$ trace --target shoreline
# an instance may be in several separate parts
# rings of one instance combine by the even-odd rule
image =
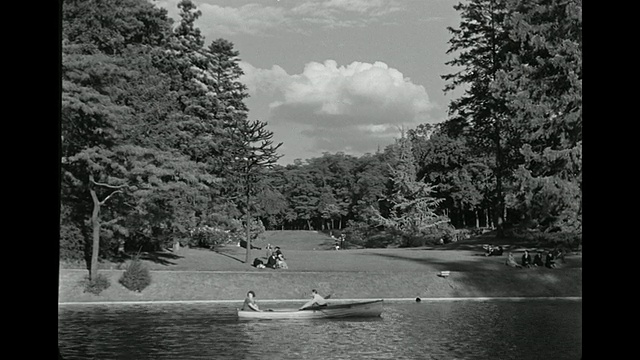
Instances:
[[[85,301],[77,302],[64,302],[57,304],[60,306],[92,305],[159,305],[182,304],[241,304],[244,300],[183,300],[165,301],[161,300],[159,301],[99,301],[89,302]],[[420,298],[422,302],[445,302],[468,301],[582,301],[582,296],[578,297],[488,297],[458,298]],[[307,299],[261,299],[258,303],[299,303],[307,301]],[[387,302],[415,302],[416,298],[385,298],[380,300]],[[338,302],[355,302],[372,300],[376,300],[379,298],[361,298],[357,299],[336,299],[331,301]]]
[[[59,305],[88,304],[99,304],[224,303],[242,302],[248,290],[255,290],[259,302],[294,302],[306,301],[308,293],[314,287],[322,295],[332,294],[333,301],[345,301],[349,299],[383,299],[403,301],[415,300],[418,296],[424,301],[491,300],[523,299],[582,298],[582,268],[552,269],[541,268],[529,269],[517,269],[505,268],[504,270],[468,271],[451,271],[448,277],[439,277],[436,272],[400,271],[393,272],[295,271],[271,271],[267,272],[251,271],[151,271],[152,283],[140,293],[128,290],[117,281],[124,270],[103,270],[99,272],[109,278],[110,286],[99,295],[84,293],[79,281],[87,274],[87,270],[72,270],[60,269],[58,300]]]

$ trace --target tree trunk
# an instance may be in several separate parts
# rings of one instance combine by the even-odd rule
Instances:
[[[476,229],[480,227],[480,210],[478,209],[477,208],[474,212],[475,223],[475,227]]]
[[[462,224],[462,228],[466,228],[465,211],[463,210],[461,210],[461,216]]]
[[[90,266],[89,279],[92,280],[96,279],[98,272],[98,258],[99,252],[100,230],[100,223],[99,219],[100,207],[100,203],[97,197],[95,190],[90,186],[90,192],[93,202],[92,222],[93,230],[93,234],[92,253]],[[93,177],[91,176],[91,181],[93,181]]]
[[[497,178],[496,191],[497,189],[497,200],[495,212],[496,220],[496,226],[497,230],[496,235],[497,238],[504,238],[504,217],[505,207],[504,196],[502,186],[502,180],[501,176]]]
[[[305,220],[307,221],[308,229],[310,232],[312,229],[311,223],[310,219]]]
[[[492,227],[489,224],[489,209],[485,209],[484,212],[484,227]]]
[[[339,229],[342,230],[342,216],[341,214],[339,221]]]
[[[251,246],[250,225],[250,221],[251,217],[250,212],[250,194],[248,190],[247,189],[246,199],[247,197],[246,219],[246,248],[245,263],[248,264],[250,263],[251,255]]]

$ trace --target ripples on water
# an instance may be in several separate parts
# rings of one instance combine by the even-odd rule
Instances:
[[[328,359],[580,359],[582,344],[582,301],[538,301],[518,302],[498,301],[476,302],[425,302],[418,303],[385,303],[382,317],[371,319],[273,320],[237,321],[235,307],[212,304],[128,305],[79,305],[59,307],[58,331],[60,352],[67,359]],[[286,304],[276,307],[292,307]]]

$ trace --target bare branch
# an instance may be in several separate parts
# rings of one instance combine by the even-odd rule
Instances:
[[[111,185],[103,183],[99,183],[95,181],[91,178],[90,180],[93,184],[113,189],[119,189],[129,186],[125,184],[124,185],[120,185],[116,186],[117,185]]]
[[[100,205],[104,205],[106,201],[110,198],[115,194],[118,193],[122,193],[122,191],[121,190],[117,190],[108,195],[105,199],[100,202]]]

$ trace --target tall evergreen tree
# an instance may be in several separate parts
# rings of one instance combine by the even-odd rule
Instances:
[[[525,144],[519,149],[524,156],[524,162],[516,172],[518,189],[513,199],[514,204],[522,209],[529,219],[538,222],[543,230],[558,230],[574,232],[581,232],[582,184],[582,0],[537,0],[532,1],[513,0],[510,4],[513,10],[505,21],[511,29],[511,38],[519,46],[510,55],[503,70],[499,71],[493,93],[506,99],[513,121],[527,130],[523,140]]]
[[[401,138],[396,141],[395,151],[396,162],[391,171],[391,190],[387,200],[390,205],[389,215],[385,217],[380,214],[378,210],[374,209],[378,223],[383,226],[397,230],[404,236],[405,241],[429,234],[433,228],[439,225],[448,223],[450,219],[435,212],[443,199],[432,196],[435,190],[433,186],[416,179],[416,171],[411,142],[403,132]]]
[[[470,0],[466,3],[460,3],[453,7],[459,11],[462,20],[458,29],[448,28],[452,34],[448,53],[456,54],[456,58],[446,64],[460,68],[457,72],[442,76],[448,83],[445,92],[463,86],[465,90],[464,95],[450,103],[449,110],[451,116],[447,123],[448,130],[454,135],[466,135],[474,148],[494,157],[491,165],[495,177],[494,214],[498,237],[504,236],[505,188],[512,173],[522,155],[518,152],[521,129],[511,125],[509,109],[504,98],[496,96],[492,89],[499,71],[508,55],[514,46],[505,23],[505,18],[508,12],[507,0]]]

